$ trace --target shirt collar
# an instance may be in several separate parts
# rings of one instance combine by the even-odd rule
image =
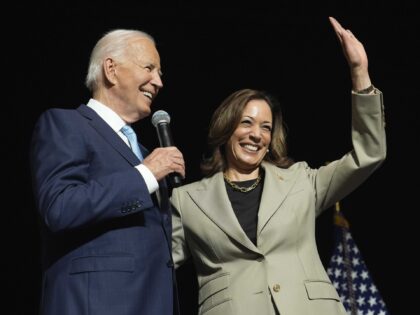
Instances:
[[[115,112],[110,108],[107,106],[96,100],[91,98],[87,104],[88,108],[89,107],[97,113],[114,131],[119,132],[122,127],[126,124],[122,118]]]

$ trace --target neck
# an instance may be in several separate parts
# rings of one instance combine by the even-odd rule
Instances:
[[[93,98],[100,102],[114,111],[119,116],[128,124],[131,124],[139,120],[138,113],[135,111],[130,110],[130,108],[123,103],[119,98],[108,92],[107,90],[100,89],[94,93]]]
[[[229,179],[232,181],[243,181],[255,179],[259,176],[260,172],[259,168],[254,169],[252,170],[242,171],[235,169],[229,168],[224,171],[224,175]]]

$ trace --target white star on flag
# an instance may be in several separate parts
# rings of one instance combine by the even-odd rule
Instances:
[[[335,244],[334,251],[327,269],[328,274],[342,301],[346,310],[349,315],[390,315],[381,296],[369,274],[369,272],[353,239],[350,233],[348,223],[341,212],[337,211],[335,215]]]

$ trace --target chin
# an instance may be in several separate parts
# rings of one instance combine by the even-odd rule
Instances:
[[[140,115],[139,119],[141,119],[150,115],[151,113],[151,108],[146,106],[143,106],[139,111],[139,117]]]
[[[256,161],[258,162],[252,161],[253,162],[247,161],[242,161],[243,165],[250,169],[251,170],[257,168],[261,163],[261,161]]]

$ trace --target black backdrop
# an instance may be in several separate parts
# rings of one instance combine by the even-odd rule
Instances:
[[[13,190],[6,196],[4,230],[6,235],[3,256],[7,263],[5,289],[13,295],[8,300],[12,314],[36,314],[39,296],[39,238],[30,182],[28,159],[29,140],[34,123],[41,112],[50,107],[73,108],[88,101],[89,95],[83,84],[91,48],[103,33],[114,28],[139,28],[155,36],[162,59],[164,87],[153,106],[153,110],[164,109],[171,115],[173,137],[178,147],[183,151],[187,167],[187,183],[199,179],[199,161],[204,152],[208,122],[215,107],[230,93],[241,88],[267,89],[281,100],[284,114],[289,130],[289,153],[295,160],[305,160],[314,168],[344,154],[350,147],[350,82],[348,68],[328,19],[329,15],[334,16],[363,42],[368,53],[372,81],[384,94],[387,125],[388,157],[382,167],[357,190],[340,203],[351,225],[351,231],[375,282],[392,315],[407,314],[415,308],[408,289],[417,272],[414,256],[418,250],[415,237],[416,225],[413,216],[418,210],[418,160],[415,152],[419,147],[418,118],[418,55],[414,50],[419,44],[418,14],[410,3],[386,4],[380,2],[354,0],[337,2],[299,1],[277,2],[275,6],[259,0],[252,4],[237,2],[198,4],[175,0],[169,4],[148,2],[104,1],[97,4],[55,3],[44,1],[30,5],[16,4],[4,38],[3,49],[12,56],[3,61],[5,80],[13,86],[6,90],[5,109],[10,109],[4,118],[19,133],[5,133],[4,169],[6,185]],[[183,314],[195,314],[197,294],[193,266],[189,262],[177,271]],[[317,238],[321,258],[326,266],[331,255],[333,243],[332,208],[317,220]],[[158,146],[156,133],[148,118],[135,125],[141,140],[149,149]]]

